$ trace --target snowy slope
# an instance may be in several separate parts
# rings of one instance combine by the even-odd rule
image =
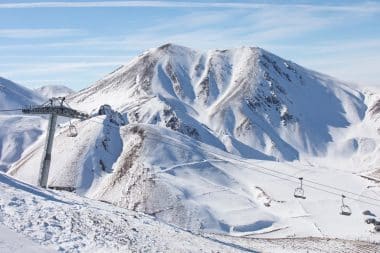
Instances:
[[[22,253],[26,252],[33,253],[50,253],[55,252],[54,250],[50,249],[40,246],[36,243],[21,235],[14,232],[8,228],[4,226],[0,225],[0,252],[5,253]]]
[[[40,117],[22,115],[21,111],[4,111],[0,113],[0,171],[6,171],[12,163],[16,161],[21,157],[22,153],[40,138],[46,127],[46,121]],[[3,78],[0,78],[0,110],[19,109],[29,105],[34,105],[44,102],[43,98],[36,93],[20,85]]]
[[[46,99],[48,99],[54,97],[65,97],[75,92],[71,89],[65,86],[55,85],[49,85],[47,86],[43,86],[34,90],[35,92]]]
[[[315,238],[269,240],[246,237],[230,237],[213,234],[193,234],[158,221],[150,216],[116,207],[108,204],[78,197],[72,193],[42,190],[20,182],[0,173],[0,250],[5,253],[26,252],[51,252],[55,250],[59,252],[269,252],[273,253],[284,252],[299,253],[303,252],[316,253],[329,253],[374,252],[379,251],[380,245],[366,242]]]
[[[380,148],[380,130],[379,119],[380,115],[378,109],[380,98],[380,92],[375,89],[362,88],[362,92],[365,97],[365,103],[368,108],[363,119],[355,124],[351,124],[343,130],[337,129],[330,129],[330,132],[333,137],[333,142],[329,144],[326,157],[319,157],[307,156],[304,160],[310,163],[322,166],[330,166],[332,165],[338,169],[362,175],[367,175],[380,170],[379,169],[380,159],[378,155]],[[380,180],[380,173],[376,178]]]
[[[162,223],[149,216],[119,208],[103,203],[77,197],[73,194],[44,191],[17,181],[0,173],[0,224],[9,228],[21,234],[46,247],[53,248],[60,252],[201,252],[241,252],[238,246],[232,244],[224,244],[218,241],[205,238]],[[15,241],[9,246],[22,245],[22,241]],[[27,252],[33,252],[29,242],[28,248]],[[50,252],[43,250],[42,245],[40,252]],[[18,235],[18,239],[24,236]],[[2,243],[0,241],[0,250]]]

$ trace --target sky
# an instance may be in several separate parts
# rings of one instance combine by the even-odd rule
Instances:
[[[212,49],[225,49],[246,46],[257,46],[308,68],[330,75],[347,82],[365,86],[374,85],[380,86],[380,1],[324,1],[291,0],[287,1],[246,1],[242,0],[194,1],[108,1],[92,0],[70,1],[25,0],[21,1],[0,0],[0,76],[32,88],[36,88],[45,85],[64,85],[77,90],[87,87],[107,74],[146,50],[169,42],[204,51]]]

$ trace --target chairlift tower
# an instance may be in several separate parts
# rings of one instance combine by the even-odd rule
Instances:
[[[71,108],[66,104],[66,106],[64,105],[65,97],[53,97],[47,102],[41,105],[37,106],[30,106],[21,110],[25,114],[45,114],[50,115],[47,134],[46,138],[45,147],[43,153],[39,176],[39,185],[44,188],[48,187],[47,183],[51,161],[51,156],[54,137],[56,127],[57,117],[60,116],[71,118],[81,119],[85,119],[90,118],[88,114],[80,112]]]

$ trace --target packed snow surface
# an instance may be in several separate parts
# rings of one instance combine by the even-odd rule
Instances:
[[[31,253],[51,253],[56,252],[55,250],[46,248],[41,246],[27,238],[17,233],[2,225],[0,225],[0,252],[5,253],[22,253],[26,252]]]

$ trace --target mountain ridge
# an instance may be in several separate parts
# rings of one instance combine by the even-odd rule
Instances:
[[[46,85],[38,88],[34,89],[34,91],[46,99],[48,99],[52,97],[65,97],[75,92],[72,89],[62,85]]]
[[[129,121],[163,125],[189,135],[195,138],[246,157],[287,160],[297,160],[302,152],[315,155],[326,153],[326,146],[332,139],[328,132],[328,127],[348,127],[350,121],[357,121],[363,118],[366,108],[363,95],[340,82],[322,74],[310,71],[259,48],[245,47],[228,50],[213,50],[203,53],[184,47],[167,43],[159,48],[148,50],[125,65],[94,84],[70,97],[72,103],[84,110],[93,110],[100,105],[100,101],[108,104],[125,115]],[[295,132],[298,136],[297,141],[292,141]],[[345,111],[350,111],[352,115],[345,115]],[[315,118],[326,121],[318,123]],[[312,110],[306,113],[301,108]],[[314,119],[307,115],[315,115]]]

